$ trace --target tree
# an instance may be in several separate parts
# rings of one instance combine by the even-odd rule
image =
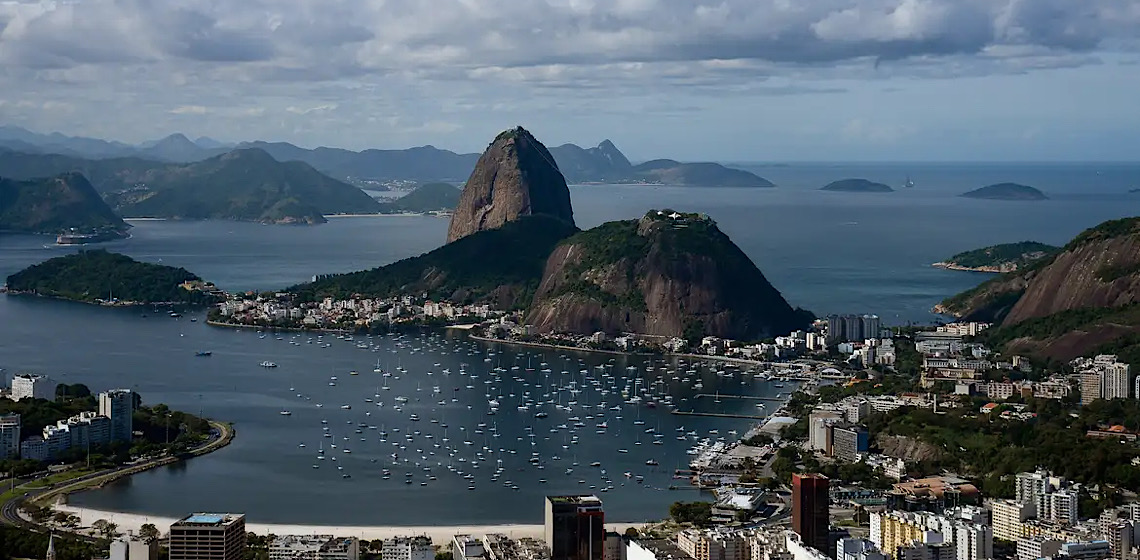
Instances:
[[[628,527],[624,533],[626,537],[632,538],[636,538],[639,536],[639,532],[637,528],[633,527]]]
[[[114,538],[117,534],[117,526],[116,524],[103,519],[99,519],[92,523],[92,528],[101,533],[104,537],[109,539]]]
[[[154,524],[146,523],[139,528],[139,537],[149,544],[159,540],[160,534],[157,528]]]

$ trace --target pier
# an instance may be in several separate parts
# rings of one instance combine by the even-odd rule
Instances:
[[[766,397],[742,395],[728,395],[704,393],[700,393],[694,396],[694,399],[699,399],[707,397],[713,397],[718,400],[723,399],[739,399],[763,401],[774,402],[779,402],[783,403],[789,399],[786,397]]]
[[[725,413],[702,412],[674,410],[670,413],[676,415],[726,418],[734,418],[758,420],[766,420],[768,416],[751,415],[747,414]]]

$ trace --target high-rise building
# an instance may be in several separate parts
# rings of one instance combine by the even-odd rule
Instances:
[[[8,415],[0,416],[0,460],[11,459],[18,457],[20,453],[21,427],[21,418],[19,414]]]
[[[1107,399],[1113,399],[1117,398],[1126,399],[1131,396],[1130,377],[1130,365],[1118,362],[1105,365],[1102,371],[1103,380],[1102,385],[1102,398]]]
[[[841,427],[837,426],[832,429],[832,456],[848,462],[858,462],[860,454],[867,453],[869,446],[869,438],[867,430],[861,426]]]
[[[245,514],[227,514],[195,513],[180,520],[171,525],[169,533],[169,560],[241,560],[246,546]]]
[[[1023,522],[1033,515],[1034,507],[1031,503],[1021,503],[1016,500],[995,500],[991,503],[993,535],[996,538],[1008,541],[1016,541],[1022,537]]]
[[[792,530],[801,537],[804,544],[826,554],[833,550],[830,540],[829,509],[829,478],[820,474],[793,474],[792,483]]]
[[[716,531],[703,531],[688,529],[676,534],[677,546],[690,557],[694,560],[746,560],[749,556],[747,543],[743,535],[736,533]]]
[[[107,417],[111,420],[111,441],[125,441],[130,442],[132,438],[133,426],[134,394],[130,389],[114,389],[99,394],[98,400],[99,404],[99,415]]]
[[[544,533],[545,541],[551,552],[551,560],[603,560],[604,552],[604,514],[601,500],[594,495],[569,495],[567,496],[547,496],[545,503],[545,522]]]
[[[858,538],[844,538],[837,541],[835,560],[887,560],[887,557],[869,540]]]
[[[46,376],[27,374],[19,374],[14,376],[11,385],[11,399],[17,401],[26,398],[42,399],[51,401],[55,400],[56,383]]]
[[[1085,405],[1090,403],[1094,400],[1101,398],[1102,383],[1100,372],[1085,372],[1078,374],[1079,383],[1081,394],[1081,404]]]

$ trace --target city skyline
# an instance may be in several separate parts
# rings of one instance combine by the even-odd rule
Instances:
[[[606,5],[587,2],[537,2],[519,6],[477,0],[436,5],[357,2],[259,2],[235,4],[121,3],[94,0],[74,3],[24,2],[0,5],[1,122],[34,130],[141,143],[177,132],[229,141],[264,140],[349,148],[403,148],[427,144],[462,152],[478,152],[491,134],[520,123],[553,142],[591,146],[609,137],[634,159],[669,157],[685,160],[751,161],[1126,160],[1140,135],[1131,105],[1140,25],[1140,4],[1133,1],[832,0],[801,5],[778,2],[685,2],[633,0]]]

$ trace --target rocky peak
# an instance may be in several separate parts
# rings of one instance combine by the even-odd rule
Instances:
[[[626,169],[633,166],[620,150],[616,147],[612,141],[605,139],[594,149],[603,157],[616,169]]]
[[[539,214],[554,217],[573,225],[574,221],[569,192],[565,179],[548,149],[530,133],[520,126],[500,133],[481,156],[465,185],[450,224],[447,241],[451,242],[480,231],[497,228],[522,216]]]

